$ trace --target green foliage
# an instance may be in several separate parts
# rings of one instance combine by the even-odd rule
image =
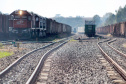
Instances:
[[[12,55],[14,53],[10,52],[0,52],[0,58],[1,58]]]
[[[93,20],[94,20],[96,24],[96,28],[97,27],[105,26],[113,24],[120,22],[122,22],[126,21],[126,5],[123,9],[121,6],[118,10],[115,10],[116,14],[114,14],[110,12],[111,13],[107,13],[102,17],[101,17],[98,15],[94,15]],[[71,28],[75,28],[82,27],[84,26],[84,19],[86,18],[78,16],[76,17],[68,17],[66,18],[59,15],[61,14],[57,14],[56,17],[52,18],[58,22],[67,24],[71,26],[73,27]]]
[[[112,13],[106,20],[105,25],[110,25],[115,23],[116,22],[115,17],[114,13],[113,15]]]
[[[101,19],[99,15],[95,15],[93,18],[93,19],[95,22],[95,23],[97,27],[100,23],[101,25]]]
[[[53,19],[57,21],[58,22],[70,25],[73,29],[74,28],[83,27],[84,25],[84,17],[80,17],[79,16],[75,17],[54,17]]]
[[[121,6],[117,12],[116,17],[116,22],[122,22],[126,21],[126,5],[123,9]]]
[[[107,13],[102,17],[100,18],[101,20],[100,24],[99,22],[99,17],[97,16],[99,15],[95,15],[94,17],[96,20],[97,27],[105,26],[117,23],[126,21],[126,5],[124,8],[120,7],[119,8],[118,10],[115,10],[116,14],[111,13]],[[96,19],[97,17],[98,19]]]
[[[112,24],[113,22],[115,22],[115,18],[113,18],[114,17],[114,14],[113,13],[107,13],[101,18],[101,24],[99,24],[99,26],[106,26],[106,25]],[[110,21],[110,20],[112,20]],[[111,21],[113,21],[111,22]]]

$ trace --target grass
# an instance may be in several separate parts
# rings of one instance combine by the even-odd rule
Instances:
[[[12,52],[4,52],[0,51],[0,58],[1,58],[12,55],[14,53]]]

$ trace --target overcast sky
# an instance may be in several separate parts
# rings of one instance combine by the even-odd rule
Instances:
[[[3,13],[9,13],[9,14],[15,10],[19,9],[24,10],[32,11],[36,13],[45,17],[54,17],[56,13],[57,14],[62,14],[60,15],[66,17],[70,16],[74,16],[73,17],[77,16],[92,17],[97,14],[101,16],[102,17],[105,13],[110,12],[115,13],[115,10],[119,10],[118,9],[120,6],[123,7],[126,5],[126,0],[0,0],[0,11]]]

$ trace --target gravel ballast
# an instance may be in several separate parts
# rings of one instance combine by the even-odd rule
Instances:
[[[0,67],[1,65],[0,70],[1,71],[11,64],[20,57],[29,52],[33,50],[44,46],[50,44],[48,43],[27,43],[25,44],[20,44],[20,49],[19,50],[15,47],[12,46],[14,45],[5,45],[6,48],[14,51],[14,54],[11,56],[5,57],[0,59]]]
[[[117,40],[109,44],[112,46],[116,49],[120,51],[125,54],[126,54],[126,47],[123,46],[124,43],[126,46],[126,39],[124,38],[116,38]]]
[[[102,65],[100,61],[97,56],[97,55],[101,54],[96,43],[97,43],[97,39],[93,39],[93,40],[90,39],[89,41],[81,42],[76,41],[72,42],[70,42],[66,44],[55,53],[52,60],[50,71],[48,77],[47,84],[112,84],[111,80],[108,78],[105,67],[103,66]]]
[[[18,63],[13,67],[12,68],[10,71],[0,78],[0,83],[6,83],[4,84],[8,83],[11,84],[16,83],[25,84],[28,79],[31,75],[35,69],[35,68],[37,65],[39,61],[44,54],[45,53],[49,50],[60,44],[61,43],[55,43],[55,44],[43,49],[41,49],[37,51],[30,54]]]

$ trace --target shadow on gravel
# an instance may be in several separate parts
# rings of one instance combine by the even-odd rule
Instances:
[[[10,40],[21,41],[52,41],[56,39],[60,39],[69,37],[74,35],[75,34],[66,35],[68,34],[65,34],[61,35],[49,35],[45,37],[36,38],[32,38],[20,37],[12,36],[14,37],[4,36],[0,36],[0,41],[6,41]]]

